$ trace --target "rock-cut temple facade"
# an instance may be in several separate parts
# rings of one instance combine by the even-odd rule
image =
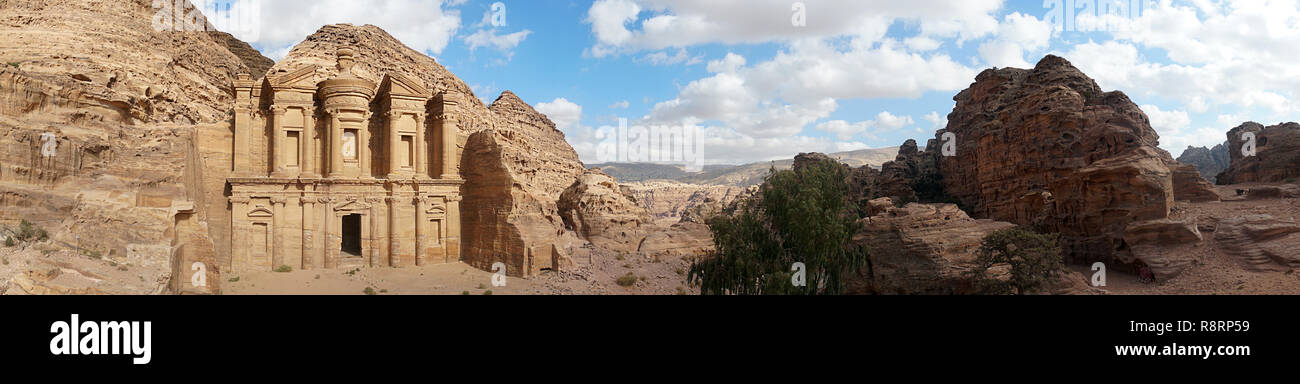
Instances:
[[[351,74],[354,57],[350,48],[338,51],[338,75],[315,84],[312,79],[319,68],[314,65],[254,81],[247,74],[238,76],[233,86],[235,94],[232,176],[227,179],[231,213],[231,271],[272,270],[286,266],[295,269],[412,266],[460,262],[460,188],[463,183],[456,154],[458,99],[447,93],[434,94],[423,82],[395,73],[384,75],[379,85]]]

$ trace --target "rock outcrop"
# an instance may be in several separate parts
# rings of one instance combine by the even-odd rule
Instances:
[[[900,152],[900,164],[886,164],[882,171],[882,185],[940,184],[944,197],[954,199],[974,216],[1033,226],[1042,231],[1060,233],[1067,262],[1112,261],[1123,246],[1124,231],[1131,222],[1166,219],[1176,196],[1172,156],[1158,148],[1158,137],[1147,116],[1121,91],[1103,92],[1097,84],[1063,58],[1048,55],[1030,70],[1012,68],[992,69],[982,72],[971,86],[954,97],[956,106],[948,118],[949,124],[930,141],[924,151],[908,156]],[[938,159],[937,172],[926,173],[924,165],[929,158]],[[948,143],[955,152],[943,157],[942,146]],[[1180,173],[1179,184],[1199,188],[1197,183],[1184,180]],[[1203,193],[1192,191],[1188,195],[1199,196]],[[891,181],[893,173],[903,175]]]
[[[872,197],[888,197],[897,201],[908,202],[918,201],[920,196],[934,194],[934,190],[942,187],[935,182],[939,174],[938,163],[938,156],[939,152],[931,150],[923,152],[919,151],[915,140],[908,139],[900,148],[895,161],[884,163],[875,182],[876,186]],[[933,141],[927,148],[931,149],[935,147]]]
[[[584,174],[561,194],[558,204],[561,215],[567,228],[574,230],[579,236],[599,247],[622,252],[636,252],[643,240],[655,229],[653,219],[645,209],[639,205],[629,190],[618,185],[617,181],[597,169],[591,169]]]
[[[1194,165],[1202,176],[1213,184],[1217,179],[1217,175],[1230,166],[1230,157],[1228,151],[1227,143],[1217,145],[1212,148],[1200,147],[1193,147],[1189,146],[1176,160],[1181,163]]]
[[[1176,162],[1169,162],[1167,165],[1172,173],[1172,178],[1174,197],[1175,201],[1205,202],[1214,201],[1220,201],[1221,197],[1214,191],[1214,186],[1202,176],[1195,166]]]
[[[1246,122],[1228,132],[1228,147],[1230,159],[1230,166],[1216,177],[1218,185],[1225,185],[1254,182],[1293,182],[1300,177],[1300,123],[1287,123],[1266,127],[1254,122]],[[1248,157],[1244,150],[1248,143],[1243,136],[1249,132],[1255,135],[1255,154]]]
[[[1133,265],[1139,262],[1143,265],[1148,266],[1159,280],[1165,280],[1176,276],[1196,261],[1188,250],[1201,246],[1202,237],[1195,222],[1185,222],[1166,219],[1161,219],[1130,224],[1124,233],[1124,240],[1129,248],[1127,254],[1120,253],[1119,259],[1125,264]]]
[[[901,208],[890,208],[876,216],[864,219],[864,229],[854,237],[854,242],[867,247],[873,270],[870,287],[851,286],[851,290],[857,292],[872,292],[884,294],[972,294],[978,292],[979,286],[968,273],[972,270],[982,238],[994,232],[1015,227],[1012,223],[973,219],[953,204],[921,204],[913,203]]]
[[[708,205],[724,204],[732,199],[745,188],[722,185],[706,185],[690,184],[672,181],[642,181],[644,182],[625,183],[621,185],[628,187],[638,202],[658,221],[668,224],[683,220],[694,210],[706,210],[713,209]]]
[[[72,268],[92,269],[95,263],[132,261],[166,268],[178,242],[174,206],[196,202],[204,193],[187,175],[202,156],[190,145],[210,129],[220,138],[233,98],[227,87],[238,73],[250,71],[245,61],[267,63],[254,51],[235,54],[230,47],[243,44],[222,35],[203,32],[155,31],[152,19],[157,13],[149,0],[134,0],[106,2],[10,0],[0,7],[0,96],[0,205],[4,221],[31,220],[49,229],[53,243],[79,253],[104,255],[102,260],[70,258]],[[209,271],[218,272],[218,263],[210,260]],[[167,284],[165,276],[160,282],[149,278],[147,284]],[[136,293],[155,292],[148,288],[129,291]],[[197,254],[211,255],[212,251],[195,250]]]
[[[1214,238],[1219,249],[1238,260],[1248,269],[1258,271],[1289,271],[1300,267],[1300,255],[1296,251],[1300,246],[1300,227],[1294,219],[1283,219],[1268,215],[1247,215],[1239,217],[1227,218],[1219,221]]]
[[[555,204],[559,196],[585,170],[578,156],[549,118],[538,112],[512,92],[506,90],[489,106],[485,106],[466,84],[432,58],[408,47],[377,26],[327,25],[296,46],[269,71],[275,73],[317,64],[316,80],[323,80],[335,75],[336,51],[342,47],[355,50],[356,62],[351,71],[355,76],[377,83],[385,73],[396,73],[428,83],[434,93],[445,93],[458,100],[460,137],[458,146],[461,158],[460,174],[466,181],[462,189],[462,261],[488,271],[495,262],[505,262],[509,276],[525,276],[556,268],[567,262],[563,223]]]

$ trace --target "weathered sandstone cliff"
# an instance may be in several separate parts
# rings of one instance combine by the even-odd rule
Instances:
[[[1300,124],[1288,123],[1265,127],[1258,123],[1246,122],[1228,132],[1228,152],[1231,164],[1217,178],[1217,184],[1224,185],[1253,182],[1279,182],[1284,181],[1293,182],[1300,177]],[[1247,132],[1255,134],[1255,154],[1249,157],[1243,150],[1246,146],[1247,142],[1243,136]]]

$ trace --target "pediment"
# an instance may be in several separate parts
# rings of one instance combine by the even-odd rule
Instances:
[[[352,211],[369,210],[371,207],[371,205],[362,201],[358,200],[348,200],[341,204],[334,207],[334,211]]]
[[[270,80],[271,85],[275,87],[315,87],[310,81],[319,68],[317,65],[308,65],[287,73],[275,77]]]
[[[396,95],[425,97],[429,97],[429,91],[422,81],[417,80],[398,73],[390,73],[385,75],[381,83],[381,89],[385,90],[391,94]]]
[[[271,210],[264,206],[258,205],[248,213],[248,217],[255,218],[269,218],[274,216]]]

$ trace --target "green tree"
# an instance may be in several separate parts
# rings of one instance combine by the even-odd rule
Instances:
[[[984,292],[990,294],[1025,294],[1041,287],[1063,269],[1063,259],[1055,234],[1041,234],[1019,228],[1013,228],[988,234],[982,241],[976,261],[977,266],[972,272],[981,283]],[[1006,265],[1010,266],[1009,277],[998,279],[989,277],[988,271],[996,265]]]
[[[844,291],[847,277],[865,268],[870,271],[866,250],[851,241],[860,228],[858,207],[848,201],[847,168],[829,159],[808,163],[794,170],[770,171],[754,202],[741,205],[735,212],[714,217],[709,224],[714,235],[715,252],[694,262],[688,274],[688,281],[699,286],[702,294],[838,294]],[[804,284],[797,286],[793,283],[795,263],[803,263]]]

